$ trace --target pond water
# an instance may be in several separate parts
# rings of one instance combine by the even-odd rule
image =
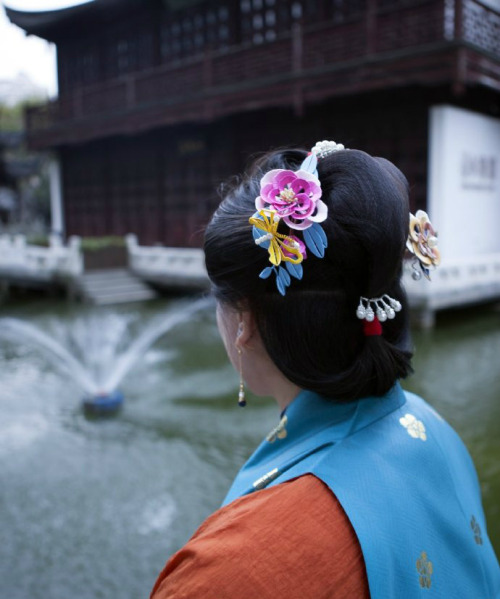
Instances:
[[[213,305],[187,314],[139,357],[125,375],[120,386],[127,400],[121,412],[111,419],[88,419],[81,410],[82,388],[31,342],[0,340],[0,568],[0,596],[15,599],[111,598],[130,599],[146,597],[167,557],[187,540],[203,519],[219,505],[236,471],[264,436],[276,423],[279,412],[272,401],[251,397],[244,411],[237,406],[237,376],[229,365],[216,328]],[[415,375],[403,385],[425,397],[456,428],[471,451],[479,473],[491,537],[498,555],[500,548],[500,368],[500,310],[483,308],[472,311],[455,313],[439,319],[435,331],[415,334]],[[101,372],[115,369],[117,360],[146,327],[187,311],[194,300],[178,299],[110,309],[76,306],[52,300],[1,307],[0,317],[17,317],[38,327],[77,356],[90,372]]]

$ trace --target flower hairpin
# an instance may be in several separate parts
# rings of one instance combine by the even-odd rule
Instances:
[[[409,232],[406,244],[408,250],[414,257],[412,279],[417,280],[421,279],[422,273],[430,281],[430,269],[437,267],[440,263],[441,257],[437,245],[437,233],[433,227],[426,212],[419,209],[415,215],[409,214]],[[393,319],[402,308],[401,302],[385,294],[377,298],[360,297],[360,303],[356,311],[357,318],[363,321],[365,335],[382,335],[381,323]]]
[[[260,183],[260,194],[255,201],[256,213],[249,219],[255,243],[269,252],[269,262],[272,264],[261,271],[260,278],[266,279],[274,272],[278,291],[284,296],[287,288],[291,283],[291,278],[302,279],[303,273],[302,261],[307,258],[307,251],[319,258],[323,258],[328,244],[326,235],[320,224],[326,220],[328,213],[328,206],[321,200],[322,192],[317,170],[317,153],[313,150],[303,162],[298,171],[283,169],[273,169],[263,176]],[[282,223],[288,227],[288,234],[280,233],[277,228]],[[345,149],[339,144],[328,142],[335,145],[338,150]],[[303,241],[295,234],[302,233]]]
[[[430,269],[439,266],[441,259],[440,253],[437,247],[438,240],[437,238],[438,234],[433,227],[426,212],[422,210],[418,210],[415,215],[410,213],[409,234],[406,245],[409,252],[415,256],[412,277],[415,281],[421,279],[421,272],[430,281]],[[420,267],[420,272],[417,268]]]

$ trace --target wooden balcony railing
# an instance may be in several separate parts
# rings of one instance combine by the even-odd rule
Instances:
[[[269,106],[295,106],[300,110],[301,105],[337,94],[409,84],[452,83],[456,85],[479,82],[500,89],[500,13],[479,0],[367,0],[367,10],[362,14],[340,22],[333,21],[311,26],[296,24],[291,31],[266,44],[234,46],[228,50],[208,53],[128,75],[122,78],[78,89],[46,105],[30,108],[26,113],[28,136],[35,147],[75,142],[120,132],[130,132],[175,122],[206,120],[236,111]],[[458,57],[459,49],[466,49],[470,55]]]

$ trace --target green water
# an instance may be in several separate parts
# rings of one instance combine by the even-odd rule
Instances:
[[[128,373],[120,387],[127,398],[123,411],[113,419],[95,421],[84,417],[80,408],[81,391],[68,374],[61,372],[37,349],[24,342],[0,341],[0,531],[0,596],[15,599],[118,598],[122,599],[146,597],[167,557],[184,543],[205,517],[218,507],[235,473],[264,435],[277,423],[278,411],[272,401],[250,397],[245,410],[236,407],[237,377],[228,364],[216,328],[212,307],[193,315],[154,344]],[[436,331],[416,334],[415,375],[404,386],[426,397],[458,431],[471,451],[480,477],[491,538],[498,553],[500,549],[500,440],[497,429],[500,418],[500,313],[491,307],[438,319]],[[110,309],[86,308],[53,301],[1,307],[0,316],[14,316],[37,325],[93,367],[112,368],[114,354],[122,352],[153,318],[182,311],[188,299]]]

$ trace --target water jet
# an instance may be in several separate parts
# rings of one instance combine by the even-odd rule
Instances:
[[[202,309],[209,305],[211,299],[204,297],[189,304],[153,318],[124,351],[119,351],[127,332],[127,322],[113,314],[103,314],[91,320],[83,318],[80,322],[75,324],[71,332],[63,329],[59,331],[59,336],[66,336],[66,343],[57,339],[53,335],[30,323],[16,318],[0,318],[0,337],[15,343],[26,343],[42,350],[44,356],[53,363],[56,368],[71,376],[83,391],[82,406],[85,413],[92,416],[109,416],[117,413],[123,405],[124,395],[119,389],[120,383],[137,361],[158,339]]]

